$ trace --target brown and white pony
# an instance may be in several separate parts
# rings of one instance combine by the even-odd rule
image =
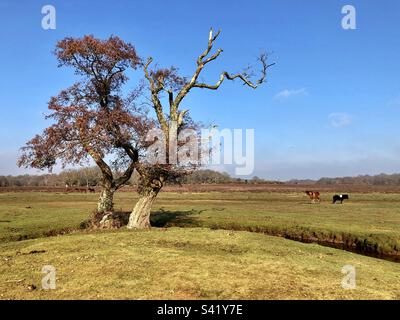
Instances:
[[[305,192],[309,197],[311,201],[311,203],[316,203],[316,202],[320,203],[320,192],[316,191],[305,191]]]

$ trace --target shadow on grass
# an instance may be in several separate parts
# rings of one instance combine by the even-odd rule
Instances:
[[[167,211],[160,209],[161,210],[152,213],[150,218],[152,227],[171,227],[175,226],[184,227],[201,227],[202,225],[196,218],[196,216],[207,210],[194,210],[194,209],[187,211]]]

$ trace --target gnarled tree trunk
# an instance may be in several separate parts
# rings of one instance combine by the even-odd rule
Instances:
[[[109,212],[113,211],[113,199],[115,191],[113,188],[104,188],[101,192],[100,197],[98,201],[98,205],[97,210],[99,212]]]
[[[140,197],[133,210],[129,218],[128,226],[126,226],[130,229],[142,229],[151,227],[150,220],[151,209],[161,188],[162,188],[164,179],[153,179],[150,183],[148,178],[147,182],[143,182],[147,180],[142,178],[142,184],[139,188],[139,193]]]
[[[142,229],[151,227],[150,223],[150,219],[151,209],[155,201],[158,192],[152,191],[145,195],[141,195],[132,212],[129,219],[128,226],[126,226],[130,229]]]

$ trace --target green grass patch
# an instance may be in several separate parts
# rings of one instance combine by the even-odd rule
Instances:
[[[340,250],[247,232],[237,232],[196,228],[170,228],[145,231],[118,230],[85,234],[80,233],[23,241],[0,244],[0,299],[6,299],[400,299],[400,279],[399,264],[363,256]],[[42,268],[45,264],[56,267],[56,290],[45,290],[41,289]],[[352,264],[356,269],[356,290],[345,290],[340,286],[344,276],[341,272],[343,265]],[[30,283],[38,287],[31,292],[26,288]]]
[[[396,194],[350,194],[351,199],[343,205],[331,205],[330,196],[326,195],[321,204],[310,205],[306,195],[298,193],[271,193],[231,192],[223,193],[213,192],[211,193],[161,193],[157,201],[152,219],[154,225],[161,226],[202,227],[253,231],[283,236],[292,239],[306,241],[308,240],[335,245],[379,255],[398,255],[400,250],[400,196]],[[86,194],[32,193],[10,193],[0,194],[0,241],[11,241],[39,237],[78,227],[82,221],[86,219],[96,204],[97,195]],[[117,193],[115,201],[117,210],[130,211],[138,197],[133,193]]]

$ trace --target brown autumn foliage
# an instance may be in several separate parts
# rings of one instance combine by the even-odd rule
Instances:
[[[24,146],[18,164],[22,166],[51,170],[59,160],[64,167],[69,164],[75,165],[85,163],[90,159],[94,161],[102,172],[102,185],[104,189],[99,202],[99,211],[113,210],[112,201],[113,193],[127,182],[130,178],[138,161],[140,149],[146,133],[154,124],[141,109],[135,105],[135,100],[140,93],[140,88],[124,99],[121,94],[121,89],[128,79],[124,72],[129,68],[135,69],[140,65],[141,61],[133,46],[124,42],[117,37],[111,37],[106,40],[99,40],[90,35],[79,39],[67,38],[58,42],[56,48],[55,53],[60,66],[72,67],[81,80],[49,100],[48,108],[51,113],[45,117],[54,123],[44,130],[42,134],[37,135]],[[122,174],[116,178],[111,166],[105,158],[114,157],[125,166]]]

